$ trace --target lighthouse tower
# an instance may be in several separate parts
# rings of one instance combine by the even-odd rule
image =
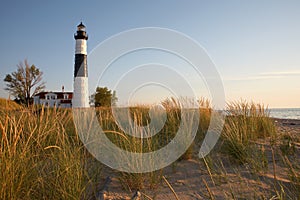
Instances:
[[[81,22],[77,27],[77,32],[74,36],[75,40],[76,40],[75,51],[75,55],[74,76],[74,90],[72,104],[73,108],[85,108],[89,107],[89,103],[88,82],[87,60],[87,43],[88,37],[86,33],[85,27]]]

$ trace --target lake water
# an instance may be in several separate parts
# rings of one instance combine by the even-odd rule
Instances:
[[[270,111],[270,117],[285,119],[300,119],[300,108],[275,108],[277,109],[272,108],[274,109],[269,109]]]

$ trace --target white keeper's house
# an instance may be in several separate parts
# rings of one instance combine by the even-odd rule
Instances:
[[[71,108],[72,106],[72,104],[73,92],[63,92],[65,91],[59,92],[53,92],[49,91],[51,92],[41,92],[37,94],[33,97],[34,103],[34,105],[43,105],[47,107],[54,107],[67,108]]]

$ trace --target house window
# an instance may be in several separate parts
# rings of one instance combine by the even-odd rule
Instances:
[[[64,94],[64,99],[68,99],[69,98],[68,94]]]

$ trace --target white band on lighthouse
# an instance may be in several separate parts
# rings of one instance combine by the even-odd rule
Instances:
[[[73,108],[85,108],[89,107],[89,96],[87,88],[88,88],[88,77],[75,77],[74,80],[74,89],[73,100],[72,104]]]
[[[75,50],[75,54],[82,54],[87,55],[87,47],[86,42],[88,42],[84,39],[77,39],[76,42]]]

